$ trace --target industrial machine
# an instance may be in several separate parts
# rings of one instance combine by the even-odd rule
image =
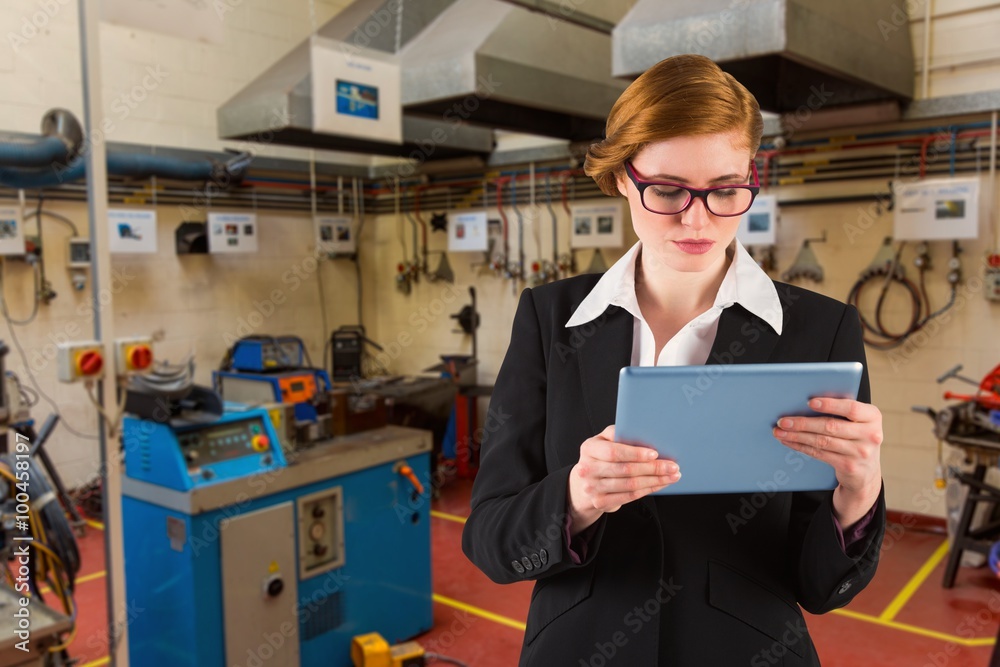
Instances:
[[[279,428],[279,440],[286,453],[340,435],[346,435],[386,425],[387,419],[384,399],[375,395],[334,388],[326,371],[313,366],[301,338],[293,336],[253,336],[241,339],[232,346],[218,371],[213,372],[214,387],[226,401],[255,406],[271,406],[272,417]]]
[[[197,386],[172,386],[136,377],[129,388],[124,426],[125,474],[122,481],[127,608],[142,611],[129,618],[130,663],[147,667],[218,667],[241,664],[338,667],[351,665],[351,639],[360,633],[377,632],[395,642],[408,639],[432,627],[429,507],[421,480],[429,480],[430,433],[393,426],[328,440],[286,457],[267,409],[226,409],[217,393]]]
[[[938,410],[923,406],[914,406],[913,410],[927,415],[934,421],[934,433],[939,443],[939,461],[938,486],[944,488],[945,481],[940,442],[946,442],[962,451],[966,462],[973,465],[973,472],[965,472],[955,467],[950,468],[948,485],[956,483],[969,487],[955,526],[943,580],[943,588],[952,588],[964,552],[969,551],[987,556],[995,540],[1000,539],[1000,488],[986,481],[987,470],[1000,462],[1000,364],[978,381],[958,374],[963,367],[959,364],[937,379],[940,384],[954,378],[977,387],[974,394],[944,393],[944,398],[960,401]],[[980,501],[991,509],[986,525],[973,527],[974,514]]]

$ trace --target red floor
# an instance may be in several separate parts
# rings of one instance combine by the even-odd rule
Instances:
[[[808,624],[824,667],[893,667],[985,667],[989,662],[1000,617],[1000,582],[986,569],[961,568],[954,589],[944,590],[940,585],[944,564],[941,560],[892,618],[878,619],[943,543],[943,537],[911,529],[898,532],[898,539],[887,539],[875,581],[847,608],[821,617],[807,616]],[[531,589],[528,583],[505,586],[495,585],[466,560],[461,550],[461,518],[468,515],[469,482],[459,481],[445,486],[441,499],[435,503],[432,524],[435,629],[416,639],[428,650],[461,659],[471,667],[506,667],[516,665]],[[77,590],[80,629],[70,651],[83,667],[96,667],[107,654],[103,541],[103,533],[92,529],[80,542],[84,562]]]

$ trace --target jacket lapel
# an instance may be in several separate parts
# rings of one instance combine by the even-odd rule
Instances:
[[[615,422],[619,372],[621,368],[630,365],[633,340],[633,317],[629,312],[617,306],[609,306],[601,317],[586,324],[571,328],[570,339],[572,347],[576,349],[586,412],[591,425],[592,432],[596,434]]]
[[[707,360],[708,365],[733,363],[737,364],[764,363],[770,359],[779,335],[765,322],[737,303],[723,310],[719,323],[716,337]]]

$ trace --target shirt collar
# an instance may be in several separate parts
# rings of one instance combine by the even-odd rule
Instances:
[[[734,239],[733,259],[716,296],[714,307],[722,310],[737,302],[750,312],[763,320],[780,336],[782,328],[783,314],[780,300],[773,282],[749,254],[739,240]],[[641,316],[635,293],[635,268],[642,241],[635,244],[613,265],[607,270],[577,308],[565,326],[570,327],[581,325],[598,318],[612,305],[621,307],[637,318]]]

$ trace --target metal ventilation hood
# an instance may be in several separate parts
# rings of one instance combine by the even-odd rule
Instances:
[[[699,53],[712,59],[746,86],[757,97],[762,109],[781,113],[888,100],[909,101],[914,95],[914,60],[905,5],[897,0],[744,0],[702,0],[697,3],[665,2],[661,0],[639,0],[613,31],[613,75],[634,78],[663,58],[683,53]]]
[[[447,120],[441,117],[430,118],[404,113],[402,119],[403,145],[314,131],[313,116],[311,44],[336,40],[364,49],[392,54],[454,0],[359,0],[346,8],[301,44],[297,46],[217,110],[219,134],[221,139],[259,141],[301,147],[402,157],[417,155],[422,159],[433,160],[477,155],[484,156],[492,152],[494,145],[493,130]],[[401,5],[404,11],[391,11]]]
[[[408,113],[438,118],[467,117],[469,121],[503,129],[579,141],[603,137],[607,113],[628,84],[610,76],[611,39],[608,35],[500,0],[456,0],[401,50],[404,107]]]

